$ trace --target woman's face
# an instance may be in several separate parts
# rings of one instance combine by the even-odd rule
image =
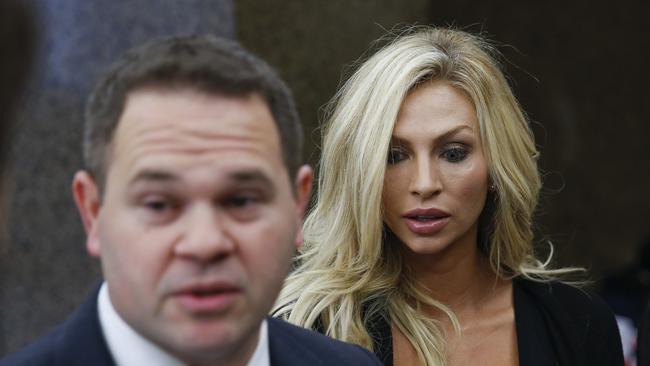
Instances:
[[[442,81],[434,81],[422,85],[409,93],[402,104],[393,133],[387,163],[383,192],[384,222],[403,244],[416,254],[438,254],[449,248],[463,244],[476,246],[478,221],[484,206],[488,189],[488,169],[482,150],[477,115],[472,102],[461,92]]]

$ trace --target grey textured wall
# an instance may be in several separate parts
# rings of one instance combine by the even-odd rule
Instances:
[[[126,49],[153,37],[173,34],[208,33],[234,38],[234,17],[233,2],[229,0],[70,0],[62,1],[40,0],[24,0],[30,2],[37,12],[41,39],[36,71],[19,123],[10,161],[13,166],[13,173],[9,219],[10,234],[8,251],[0,260],[0,355],[10,352],[32,340],[62,320],[81,302],[100,275],[98,264],[87,257],[84,247],[85,238],[70,192],[71,177],[81,166],[81,150],[80,145],[83,103],[98,74]]]

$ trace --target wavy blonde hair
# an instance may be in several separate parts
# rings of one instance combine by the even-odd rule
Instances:
[[[543,263],[534,257],[531,218],[536,207],[541,183],[536,161],[538,155],[528,123],[499,66],[494,48],[481,37],[457,30],[426,27],[408,29],[363,63],[333,98],[325,125],[318,183],[318,196],[304,223],[304,244],[297,259],[297,268],[287,279],[273,313],[306,328],[319,327],[329,336],[373,349],[373,343],[367,329],[368,321],[378,314],[387,314],[393,323],[409,340],[421,361],[428,365],[445,365],[444,335],[440,324],[419,310],[423,305],[436,307],[449,317],[457,330],[459,326],[454,314],[443,304],[431,298],[412,277],[403,262],[399,247],[385,243],[382,204],[382,194],[389,144],[399,109],[408,93],[422,83],[432,80],[443,80],[464,93],[473,101],[478,117],[483,148],[496,194],[491,193],[482,217],[479,245],[495,273],[502,278],[520,276],[538,280],[550,279],[556,271],[547,269],[548,260]]]

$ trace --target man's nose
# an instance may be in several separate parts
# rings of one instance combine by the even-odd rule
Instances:
[[[435,163],[432,161],[431,157],[423,157],[416,160],[413,169],[410,173],[411,177],[410,192],[413,194],[418,196],[423,199],[426,199],[439,193],[442,189],[442,184],[438,170]]]
[[[211,261],[220,259],[229,255],[235,250],[235,244],[233,239],[228,233],[226,221],[220,215],[214,207],[206,203],[193,208],[188,212],[184,225],[184,234],[179,242],[175,246],[175,255],[191,258],[200,261]]]

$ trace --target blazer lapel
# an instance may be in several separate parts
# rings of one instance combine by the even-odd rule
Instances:
[[[58,351],[56,356],[57,360],[56,364],[75,366],[85,366],[89,365],[98,366],[115,366],[102,332],[98,314],[97,301],[100,286],[97,286],[86,301],[62,326],[62,330],[61,335],[58,339],[59,344]]]
[[[309,344],[305,344],[306,340],[295,336],[280,319],[267,318],[269,335],[269,349],[271,366],[301,366],[305,365],[312,366],[322,365],[322,360],[308,348]]]

